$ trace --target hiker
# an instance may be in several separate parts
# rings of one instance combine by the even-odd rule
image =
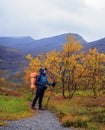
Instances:
[[[45,85],[51,85],[49,86],[55,87],[56,83],[55,82],[51,83],[50,84],[47,80],[47,75],[46,77],[47,72],[47,68],[40,68],[39,73],[40,71],[40,75],[36,78],[36,83],[37,87],[36,91],[36,95],[33,100],[32,104],[31,108],[32,106],[32,109],[36,109],[35,106],[38,99],[39,99],[39,110],[44,110],[42,107],[42,102],[45,90],[46,90],[47,86]]]

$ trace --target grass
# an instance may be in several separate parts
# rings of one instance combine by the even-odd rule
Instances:
[[[32,116],[32,112],[29,106],[29,102],[28,97],[29,99],[29,95],[27,94],[25,94],[21,96],[20,95],[18,91],[19,96],[18,97],[17,92],[14,92],[14,94],[12,90],[11,96],[6,94],[8,92],[6,90],[6,93],[4,91],[3,95],[0,95],[0,125],[5,125],[5,120],[16,120],[29,117]],[[26,95],[27,95],[28,95],[27,97]]]
[[[49,110],[53,111],[58,117],[63,126],[67,127],[71,127],[82,128],[88,130],[104,130],[105,128],[105,95],[101,96],[96,99],[95,100],[92,96],[92,92],[90,91],[83,91],[81,90],[76,93],[76,94],[71,100],[67,99],[57,98],[56,95],[51,97],[51,99],[49,103]],[[47,92],[45,98],[45,103],[43,104],[46,104],[47,98]]]
[[[64,127],[75,127],[79,129],[92,130],[104,130],[105,128],[105,95],[101,96],[96,99],[93,98],[93,94],[91,90],[87,91],[84,91],[80,90],[78,91],[77,91],[73,98],[71,100],[62,98],[60,93],[54,93],[51,98],[48,107],[48,109],[55,113]],[[26,118],[32,116],[32,112],[29,106],[30,101],[32,101],[33,97],[31,91],[28,89],[26,89],[22,88],[21,91],[10,90],[5,89],[7,90],[2,89],[2,92],[0,91],[2,95],[0,97],[0,125],[5,125],[5,120],[17,120],[22,118]],[[46,105],[49,94],[47,91],[45,94],[44,102],[43,103],[45,107]]]

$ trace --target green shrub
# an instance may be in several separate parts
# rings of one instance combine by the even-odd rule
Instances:
[[[62,120],[63,123],[61,124],[65,127],[71,127],[69,126],[77,127],[81,127],[82,128],[87,127],[89,120],[89,118],[85,116],[81,116],[81,117],[69,115],[70,116],[65,116]]]
[[[91,120],[96,122],[105,123],[105,113],[98,113],[92,117]]]

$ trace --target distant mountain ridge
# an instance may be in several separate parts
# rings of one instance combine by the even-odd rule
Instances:
[[[74,36],[75,36],[78,41],[79,39],[84,46],[87,43],[80,35],[72,33],[67,33],[69,34],[64,34],[60,35],[47,38],[40,39],[38,40],[34,40],[33,38],[29,37],[17,37],[19,38],[15,37],[0,37],[0,45],[16,49],[16,50],[20,51],[25,55],[29,53],[35,56],[41,53],[43,53],[56,49],[54,50],[59,50],[61,48],[62,44],[66,43],[66,37],[67,35]]]
[[[34,41],[35,40],[30,37],[0,37],[0,45],[11,48],[15,49],[19,51],[23,51],[24,48],[24,51],[27,47],[28,48],[30,42]]]

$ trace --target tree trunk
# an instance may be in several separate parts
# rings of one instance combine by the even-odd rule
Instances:
[[[65,93],[65,82],[64,78],[65,74],[65,69],[64,72],[62,74],[62,94],[63,98],[66,98]]]

